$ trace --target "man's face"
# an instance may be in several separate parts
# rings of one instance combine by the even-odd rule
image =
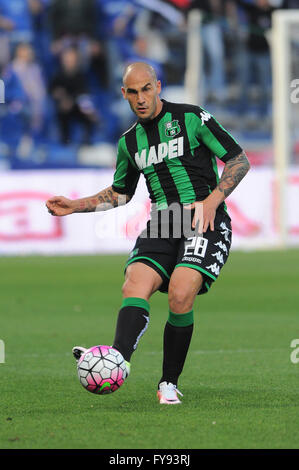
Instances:
[[[137,115],[138,118],[144,121],[147,121],[154,118],[160,111],[160,105],[159,94],[161,91],[161,81],[155,81],[153,76],[148,72],[144,70],[132,70],[126,77],[122,91],[124,98],[127,99],[133,112]]]

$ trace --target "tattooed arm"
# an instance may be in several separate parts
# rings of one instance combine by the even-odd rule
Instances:
[[[228,196],[229,196],[236,187],[244,177],[250,169],[250,164],[244,151],[242,153],[226,162],[224,169],[219,182],[215,189],[221,193],[220,201],[218,205]]]
[[[223,172],[217,186],[205,200],[200,202],[195,202],[188,207],[196,209],[192,225],[194,229],[196,225],[199,221],[203,232],[205,232],[210,226],[211,230],[214,230],[214,221],[217,208],[232,192],[234,190],[250,169],[250,164],[244,151],[242,153],[231,159],[226,162]],[[200,214],[204,214],[201,219]]]
[[[131,196],[120,194],[114,191],[111,186],[106,188],[93,196],[79,199],[71,200],[61,196],[55,196],[49,199],[46,203],[49,213],[56,216],[63,216],[75,213],[79,213],[101,211],[105,211],[125,204],[131,200]]]

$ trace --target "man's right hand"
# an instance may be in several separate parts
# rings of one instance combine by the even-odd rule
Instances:
[[[63,216],[71,214],[75,212],[74,201],[69,199],[62,196],[55,196],[47,200],[46,205],[50,214],[56,216]]]

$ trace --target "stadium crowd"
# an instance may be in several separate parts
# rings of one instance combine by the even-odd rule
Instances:
[[[186,63],[186,33],[187,17],[190,10],[200,9],[203,19],[201,31],[204,57],[203,104],[210,109],[228,112],[237,125],[260,125],[271,118],[271,67],[268,34],[271,27],[271,13],[276,8],[299,8],[299,0],[150,0],[0,0],[0,77],[5,83],[5,103],[0,104],[0,164],[14,168],[35,166],[39,167],[78,166],[75,150],[82,146],[94,145],[103,142],[114,144],[133,118],[120,93],[122,71],[127,62],[145,60],[156,68],[165,88],[183,86]]]

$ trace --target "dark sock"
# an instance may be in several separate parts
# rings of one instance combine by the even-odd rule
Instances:
[[[136,349],[140,339],[147,329],[149,321],[149,304],[145,299],[139,298],[131,297],[123,300],[119,313],[116,328],[115,336],[113,344],[114,348],[120,351],[126,361],[130,362],[131,356]]]
[[[183,369],[185,361],[188,351],[193,331],[193,310],[185,314],[174,314],[173,312],[169,312],[169,317],[164,330],[163,368],[160,383],[164,381],[174,383],[172,384],[177,385],[178,379]]]

